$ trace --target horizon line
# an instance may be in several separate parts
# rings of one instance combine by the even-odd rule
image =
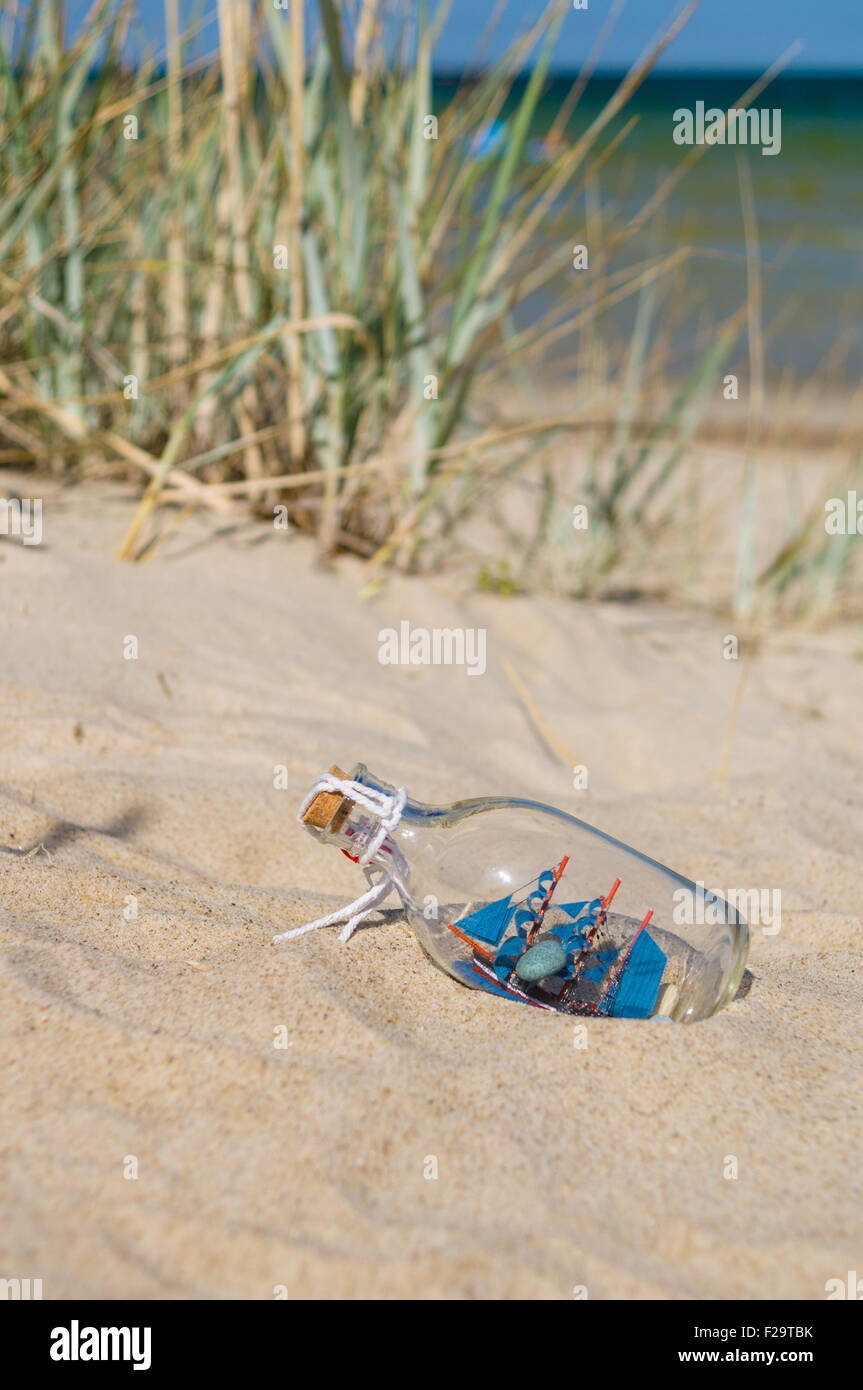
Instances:
[[[681,65],[654,69],[643,79],[643,83],[658,79],[695,77],[750,78],[763,76],[767,69],[762,66],[713,66]],[[863,78],[863,64],[843,66],[787,68],[776,76],[773,81],[838,77],[844,79],[852,77]],[[433,65],[434,76],[484,76],[489,68],[460,67],[455,64],[442,63]],[[602,78],[623,79],[629,72],[632,66],[596,67],[589,78]],[[582,71],[577,67],[549,67],[548,77],[577,79]],[[534,69],[526,66],[516,76],[530,77]]]
[[[763,76],[766,70],[763,66],[742,67],[726,66],[703,67],[688,65],[661,68],[651,71],[642,81],[642,86],[657,81],[693,79],[749,80]],[[813,67],[786,69],[775,77],[772,84],[802,80],[863,80],[863,65],[853,66],[849,65],[840,67]],[[432,78],[480,79],[488,74],[489,67],[465,67],[443,62],[432,67]],[[631,70],[631,66],[596,67],[590,75],[589,82],[597,79],[622,81]],[[546,80],[578,80],[582,71],[577,67],[549,67]],[[197,71],[219,65],[219,54],[214,52],[210,62],[199,58],[191,64]],[[118,59],[114,63],[114,67],[135,70],[141,60]],[[512,81],[529,80],[535,68],[527,66],[514,74]],[[156,72],[167,72],[167,61],[153,65]],[[95,63],[89,73],[104,71],[104,63]]]

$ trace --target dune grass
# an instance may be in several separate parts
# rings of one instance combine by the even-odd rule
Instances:
[[[589,126],[572,124],[586,76],[575,84],[541,163],[527,157],[553,44],[570,6],[555,0],[503,55],[461,86],[444,110],[434,110],[431,55],[448,7],[320,0],[309,33],[303,4],[250,6],[245,0],[218,0],[218,52],[192,59],[197,19],[181,33],[177,0],[165,0],[167,51],[151,53],[137,28],[135,0],[95,0],[75,42],[65,37],[62,0],[10,6],[0,29],[0,461],[89,476],[131,472],[147,481],[120,555],[133,561],[152,544],[169,505],[272,509],[287,502],[293,523],[316,533],[323,554],[347,546],[374,566],[422,564],[429,537],[451,536],[482,500],[520,469],[538,470],[543,494],[534,530],[513,560],[520,584],[544,571],[540,557],[560,544],[558,481],[543,461],[549,448],[594,440],[584,494],[596,523],[576,587],[588,593],[616,570],[634,532],[661,525],[681,466],[740,333],[758,344],[755,214],[745,197],[750,289],[657,413],[657,361],[687,250],[663,251],[657,234],[665,199],[685,168],[673,172],[628,223],[594,222],[589,278],[572,269],[573,243],[585,241],[580,200],[597,210],[603,168],[628,134],[627,104],[698,5],[686,4]],[[753,486],[742,500],[738,604],[751,607],[754,592],[804,592],[828,607],[845,584],[850,551],[823,553],[810,518],[796,519],[760,576],[752,571]],[[534,392],[545,363],[573,351],[584,373],[573,409],[544,416]],[[616,366],[606,340],[610,309],[632,302],[633,331]],[[558,309],[539,319],[521,312],[540,291],[566,283]],[[506,396],[525,404],[520,422],[496,418],[487,403]],[[626,267],[613,264],[608,252],[628,242],[637,250]],[[592,390],[590,364],[605,360],[602,389]],[[494,123],[506,114],[506,141],[494,149]],[[123,62],[130,38],[144,57],[133,67]],[[610,441],[594,433],[612,412]]]

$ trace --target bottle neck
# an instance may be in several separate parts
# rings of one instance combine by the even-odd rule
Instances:
[[[429,821],[441,821],[451,815],[452,808],[435,806],[417,801],[409,797],[405,803],[401,819],[408,821],[424,820]],[[371,790],[382,792],[389,795],[395,795],[397,787],[372,773],[364,763],[357,763],[350,774],[352,780]]]

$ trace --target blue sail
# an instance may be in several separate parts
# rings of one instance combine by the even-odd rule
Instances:
[[[667,957],[650,935],[643,928],[634,941],[620,975],[599,1004],[599,1012],[608,1016],[630,1018],[648,1018],[655,1004]]]
[[[548,926],[549,933],[558,939],[567,951],[580,951],[586,943],[588,933],[594,926],[602,905],[600,897],[590,901],[555,904],[554,909],[555,913],[566,913],[571,920],[562,922],[556,921]]]
[[[492,964],[492,968],[500,981],[506,981],[526,947],[526,933],[520,932],[506,940],[498,951]]]
[[[472,940],[496,949],[500,946],[513,915],[512,906],[512,894],[486,905],[458,921],[457,927]]]

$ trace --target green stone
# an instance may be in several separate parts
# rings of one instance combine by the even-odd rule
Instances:
[[[566,964],[566,952],[560,942],[553,936],[541,940],[526,950],[518,960],[515,967],[518,978],[525,984],[534,983],[559,972]]]

